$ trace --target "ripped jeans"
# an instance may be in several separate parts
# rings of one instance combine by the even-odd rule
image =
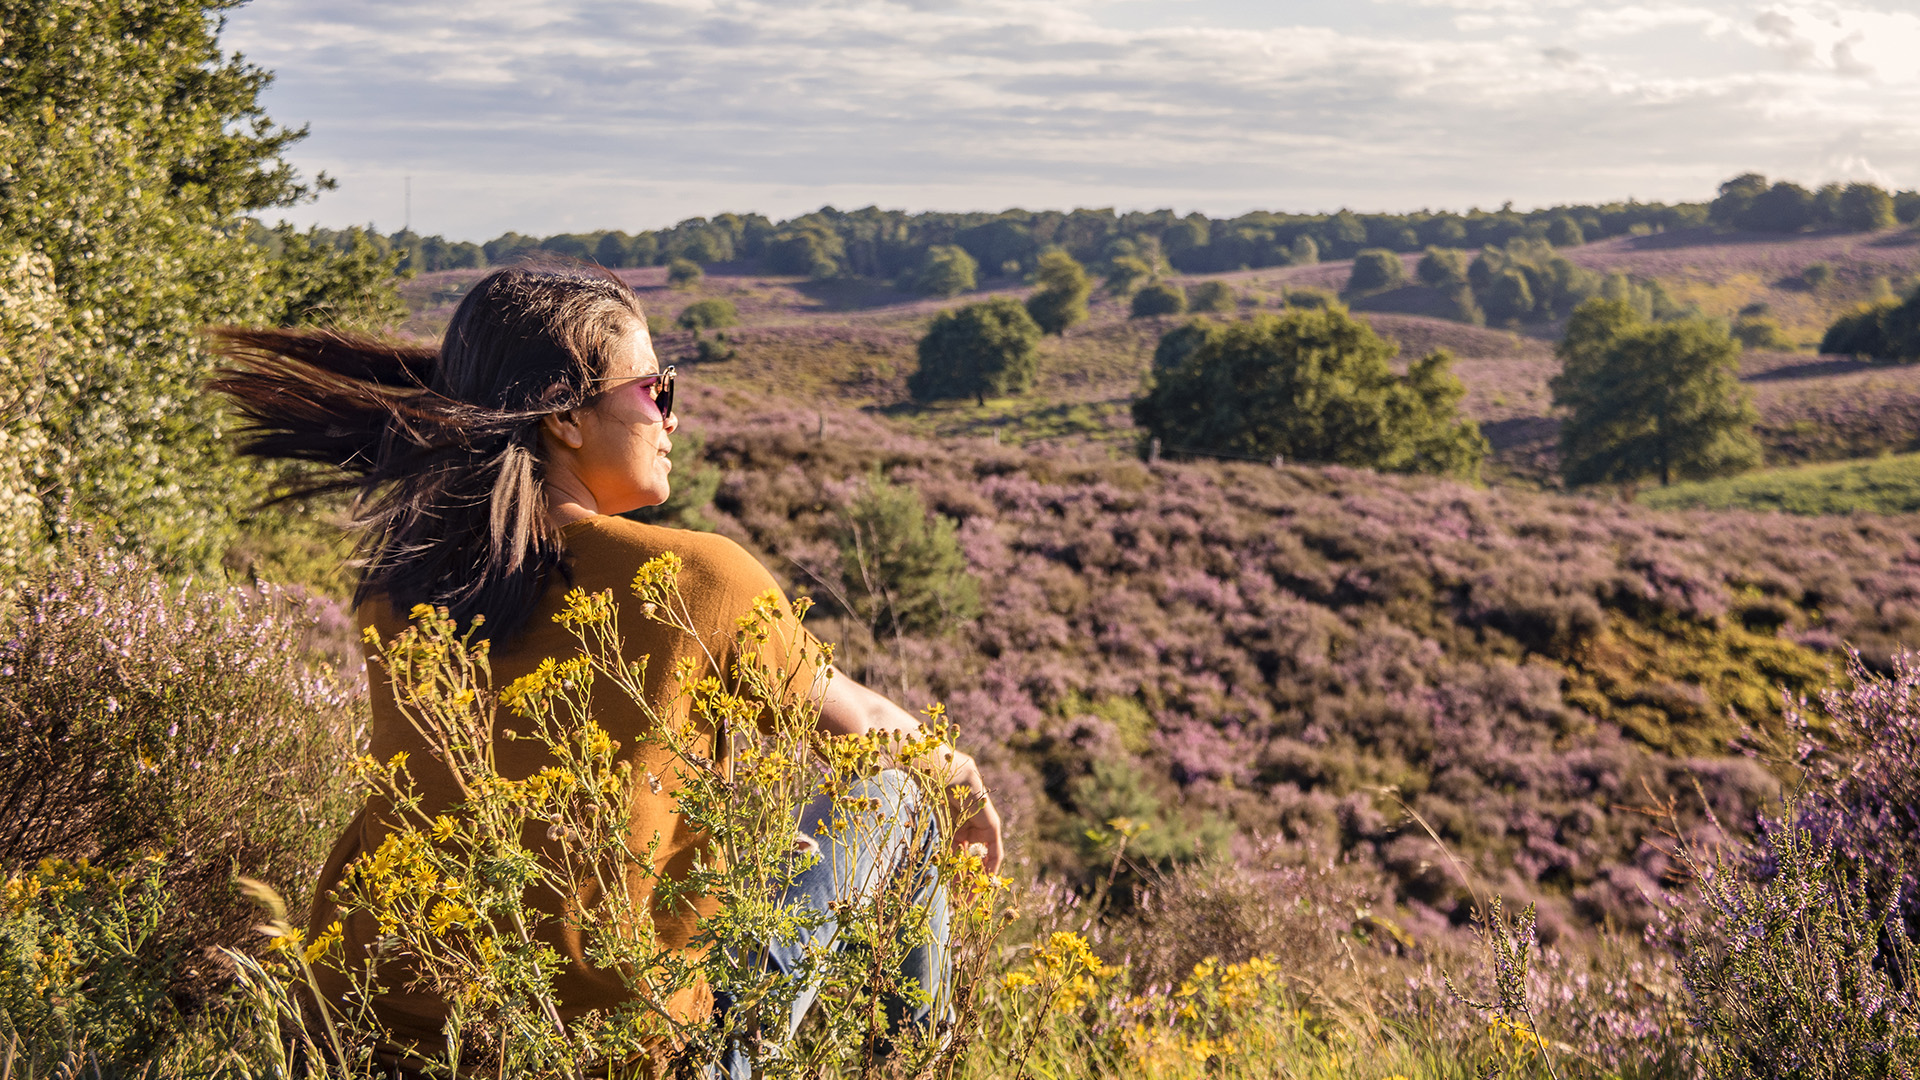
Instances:
[[[788,905],[803,905],[826,916],[820,925],[789,941],[771,943],[764,952],[769,968],[797,977],[809,948],[843,949],[831,904],[852,898],[888,877],[913,881],[913,903],[927,906],[931,934],[927,942],[914,947],[904,955],[899,974],[920,986],[926,1001],[916,1006],[898,998],[888,1004],[889,1027],[896,1030],[906,1021],[922,1027],[949,1014],[947,939],[950,919],[946,891],[935,874],[934,857],[941,839],[935,829],[915,830],[915,820],[922,812],[923,795],[918,785],[901,770],[886,770],[853,786],[853,797],[876,800],[879,808],[848,815],[852,820],[848,835],[864,838],[859,844],[821,841],[819,861],[792,881],[783,898]],[[751,1080],[752,1064],[742,1039],[735,1035],[721,1060],[721,1071],[732,1080]],[[833,816],[832,799],[822,795],[804,808],[798,830],[809,837],[820,836],[818,825]],[[791,1039],[819,992],[818,984],[802,985],[792,1004],[783,1039]],[[722,998],[715,1003],[718,1022],[724,1025],[727,1002]]]

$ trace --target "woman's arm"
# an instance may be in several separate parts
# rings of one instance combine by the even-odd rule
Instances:
[[[889,699],[835,669],[831,671],[821,708],[820,729],[832,735],[859,735],[874,732],[895,732],[908,737],[920,735],[923,727],[919,720]],[[956,826],[953,841],[956,845],[981,844],[985,850],[983,862],[987,872],[996,871],[1004,856],[1000,817],[973,758],[947,745],[935,751],[940,760],[929,767],[947,771],[949,787],[961,787],[965,792],[954,799]],[[963,821],[960,815],[972,811]]]

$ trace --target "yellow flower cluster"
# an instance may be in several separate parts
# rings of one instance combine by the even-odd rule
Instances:
[[[56,858],[44,858],[32,870],[12,875],[7,879],[4,891],[5,910],[8,915],[17,915],[42,897],[57,902],[92,885],[111,881],[114,876],[107,871],[93,866],[84,858],[74,861]]]
[[[395,933],[402,918],[412,922],[425,913],[427,922],[437,936],[452,928],[471,926],[477,916],[460,902],[462,885],[456,878],[441,875],[428,833],[406,830],[390,833],[375,852],[356,861],[349,869],[354,889],[368,899],[382,935]]]
[[[1510,1048],[1530,1055],[1539,1053],[1544,1047],[1541,1037],[1525,1024],[1515,1022],[1496,1016],[1489,1020],[1489,1036],[1496,1046],[1505,1049]]]
[[[576,587],[566,594],[561,611],[554,616],[554,622],[570,629],[577,629],[605,624],[612,619],[614,611],[612,589],[589,593]]]
[[[1050,997],[1049,1009],[1059,1013],[1078,1012],[1097,990],[1100,982],[1111,978],[1121,970],[1106,964],[1097,957],[1084,937],[1073,932],[1056,932],[1033,948],[1027,964],[1004,977],[1003,986],[1010,991],[1035,988]]]

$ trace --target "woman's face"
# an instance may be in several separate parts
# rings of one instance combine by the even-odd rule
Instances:
[[[573,453],[573,469],[591,494],[600,514],[616,514],[665,502],[670,492],[670,434],[679,427],[676,416],[662,416],[653,398],[658,387],[635,382],[642,377],[659,373],[659,364],[644,324],[640,324],[621,342],[591,404],[575,412],[583,442]]]

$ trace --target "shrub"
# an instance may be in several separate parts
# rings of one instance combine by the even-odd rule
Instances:
[[[953,521],[929,514],[918,491],[910,486],[890,484],[878,470],[869,475],[860,493],[849,506],[837,532],[843,575],[853,595],[849,598],[854,613],[877,633],[948,633],[977,616],[980,610],[979,584],[970,574],[956,540]]]
[[[927,251],[920,267],[911,280],[913,289],[923,295],[952,297],[975,289],[978,265],[974,258],[962,248],[955,245],[933,245]]]
[[[1082,266],[1063,250],[1053,249],[1040,255],[1035,277],[1038,288],[1026,301],[1027,312],[1044,333],[1062,335],[1070,327],[1088,318],[1087,303],[1092,291],[1092,283]]]
[[[1399,287],[1405,280],[1404,267],[1398,255],[1389,250],[1376,248],[1361,251],[1355,256],[1345,292],[1350,295],[1363,295]]]
[[[996,396],[1026,392],[1033,380],[1041,330],[1022,305],[1010,298],[1002,297],[938,314],[918,344],[919,367],[908,380],[908,390],[918,402],[974,396],[981,405],[988,393]]]
[[[1171,451],[1199,451],[1265,459],[1282,454],[1289,460],[1341,463],[1393,471],[1473,475],[1486,448],[1475,424],[1458,416],[1457,403],[1465,391],[1449,370],[1451,356],[1440,351],[1414,363],[1406,376],[1395,375],[1387,362],[1395,349],[1337,307],[1204,330],[1205,341],[1187,351],[1176,368],[1155,370],[1148,392],[1134,403],[1134,419],[1148,436],[1162,438]],[[1171,332],[1182,336],[1182,349],[1196,330],[1193,323]]]
[[[79,547],[68,565],[25,587],[0,632],[0,803],[0,865],[19,868],[43,859],[84,860],[116,872],[156,853],[180,906],[173,927],[197,947],[243,941],[250,922],[234,903],[229,881],[236,865],[305,901],[311,871],[353,811],[334,774],[360,737],[361,702],[324,661],[306,659],[315,621],[294,597],[280,593],[169,586],[140,559]]]
[[[689,288],[698,283],[703,277],[703,270],[698,263],[683,257],[676,257],[669,262],[667,278],[669,286],[675,288]]]
[[[738,312],[732,301],[722,298],[711,298],[697,301],[683,309],[676,320],[679,327],[696,332],[733,326],[738,323]]]
[[[1777,320],[1765,315],[1742,315],[1734,320],[1731,326],[1731,335],[1744,349],[1777,350],[1792,349],[1792,342],[1785,337]]]
[[[1816,262],[1805,267],[1798,276],[1800,286],[1809,291],[1820,291],[1831,285],[1835,278],[1834,270],[1828,263]]]
[[[1548,225],[1546,239],[1555,247],[1579,246],[1586,242],[1584,234],[1578,222],[1566,215],[1561,215],[1554,218]]]
[[[1131,317],[1138,318],[1180,314],[1187,309],[1187,297],[1185,292],[1173,283],[1159,282],[1147,286],[1134,293],[1130,309]]]
[[[1601,289],[1601,277],[1570,262],[1543,240],[1513,238],[1503,248],[1485,247],[1468,267],[1468,278],[1476,299],[1490,322],[1505,325],[1544,320],[1568,313],[1575,306]]]
[[[1562,471],[1569,483],[1584,484],[1657,476],[1664,487],[1676,477],[1703,478],[1740,471],[1759,463],[1760,451],[1751,429],[1756,417],[1750,394],[1738,381],[1739,350],[1722,326],[1703,319],[1646,324],[1624,303],[1596,299],[1576,310],[1557,352],[1564,368],[1551,382],[1555,405],[1570,411],[1561,429]]]
[[[1134,255],[1120,255],[1110,260],[1108,272],[1105,279],[1105,286],[1113,294],[1123,296],[1131,295],[1139,286],[1153,277],[1153,268],[1148,262]]]
[[[1216,313],[1227,313],[1235,310],[1238,303],[1238,297],[1235,290],[1226,282],[1214,280],[1197,283],[1190,292],[1189,310],[1197,312]]]
[[[1920,359],[1920,288],[1916,290],[1903,301],[1890,298],[1861,305],[1837,319],[1824,333],[1820,346],[1820,352],[1906,362]]]
[[[1416,271],[1418,279],[1427,286],[1443,290],[1452,290],[1468,287],[1468,263],[1465,252],[1456,249],[1428,247],[1417,265]]]

